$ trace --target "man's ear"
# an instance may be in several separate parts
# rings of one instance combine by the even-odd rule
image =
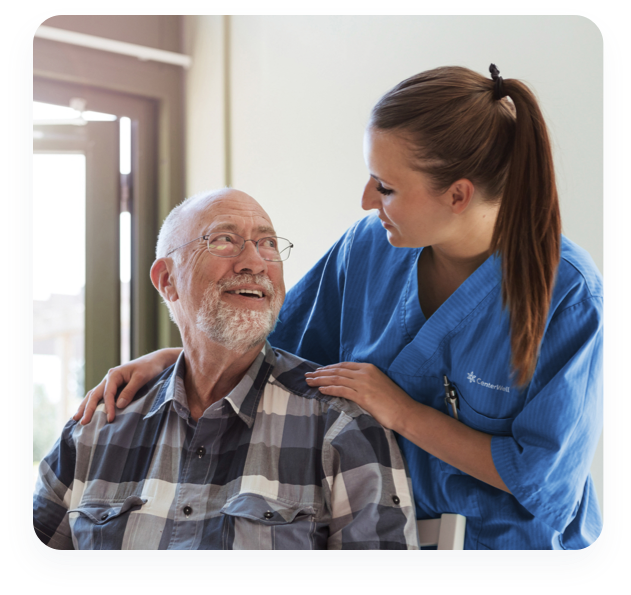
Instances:
[[[461,214],[470,204],[475,192],[475,187],[471,181],[465,178],[458,180],[451,185],[446,194],[447,199],[454,214]]]
[[[152,265],[150,273],[151,280],[154,286],[165,300],[173,303],[179,299],[173,280],[171,273],[173,264],[172,260],[167,258],[158,258]]]

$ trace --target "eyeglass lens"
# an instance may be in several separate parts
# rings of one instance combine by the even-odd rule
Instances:
[[[211,235],[208,240],[208,250],[215,255],[225,257],[231,257],[239,255],[244,248],[245,242],[241,236],[225,232]],[[271,237],[261,238],[257,243],[258,251],[263,259],[271,261],[282,261],[289,257],[291,243],[283,238]]]

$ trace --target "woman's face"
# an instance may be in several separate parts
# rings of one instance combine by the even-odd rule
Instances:
[[[395,247],[422,247],[439,244],[449,239],[453,232],[453,214],[447,194],[438,194],[432,191],[427,175],[412,169],[411,165],[413,157],[405,141],[394,133],[373,129],[369,127],[366,131],[364,139],[364,154],[370,177],[362,196],[362,208],[366,210],[377,209],[382,223],[388,234],[388,241]]]

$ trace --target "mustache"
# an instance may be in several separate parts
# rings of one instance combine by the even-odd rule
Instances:
[[[244,284],[253,284],[260,285],[264,290],[266,295],[272,298],[275,296],[275,292],[274,287],[270,279],[266,275],[260,274],[255,274],[243,273],[231,278],[219,280],[216,284],[217,288],[221,291],[228,291]]]

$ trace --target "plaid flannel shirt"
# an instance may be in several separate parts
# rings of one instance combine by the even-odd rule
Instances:
[[[190,416],[183,380],[185,369],[184,353],[172,367],[144,386],[127,408],[118,412],[114,423],[107,424],[102,403],[86,427],[70,420],[55,446],[42,462],[34,496],[34,528],[41,540],[51,548],[62,549],[419,549],[410,477],[393,434],[353,402],[323,395],[306,384],[303,374],[316,368],[313,364],[266,344],[242,380],[231,393],[208,408],[196,423]]]

